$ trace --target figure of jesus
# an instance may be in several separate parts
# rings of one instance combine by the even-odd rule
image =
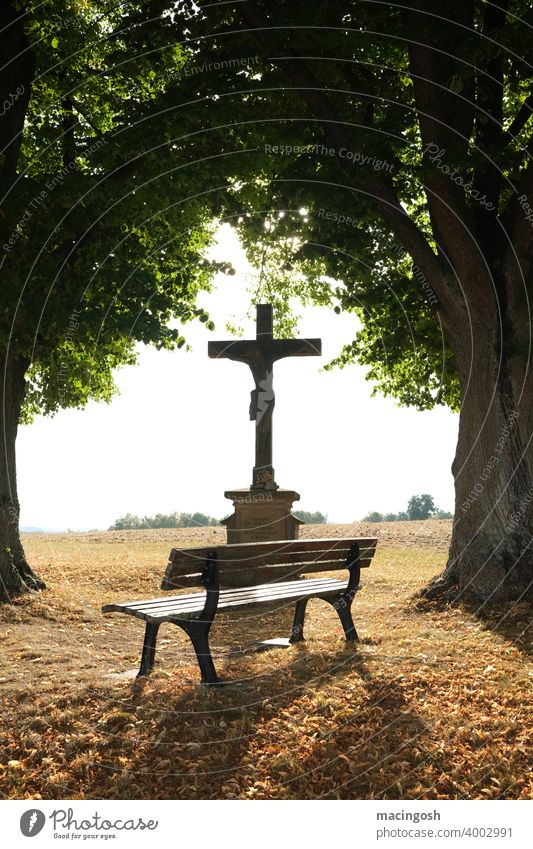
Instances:
[[[273,338],[273,313],[271,304],[259,304],[257,308],[257,327],[255,340],[232,340],[225,342],[208,342],[208,353],[211,358],[226,358],[245,363],[251,369],[256,387],[252,390],[249,412],[251,420],[256,422],[255,460],[252,487],[259,489],[277,489],[272,461],[272,421],[275,399],[273,384],[273,363],[282,358],[292,356],[321,356],[321,339],[302,339],[278,340]]]

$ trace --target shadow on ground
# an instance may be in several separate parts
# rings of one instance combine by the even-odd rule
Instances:
[[[346,646],[323,654],[302,644],[289,650],[292,659],[280,664],[280,650],[271,651],[272,664],[258,674],[255,656],[239,658],[238,673],[233,659],[219,665],[222,676],[232,681],[222,688],[180,685],[172,675],[172,681],[157,676],[145,682],[128,685],[129,697],[122,700],[121,714],[106,740],[98,780],[105,798],[228,798],[234,797],[265,798],[365,798],[382,795],[398,796],[398,786],[406,772],[405,763],[425,757],[418,743],[426,730],[425,724],[409,709],[400,690],[370,675],[364,658],[365,647]],[[138,736],[125,727],[135,714],[141,725]],[[123,759],[128,763],[126,775],[116,764]]]
[[[483,628],[500,636],[528,656],[533,656],[533,604],[529,602],[511,602],[492,604],[469,599],[462,599],[457,602],[434,600],[430,601],[417,597],[414,606],[418,612],[444,612],[455,609],[462,611],[480,623]]]

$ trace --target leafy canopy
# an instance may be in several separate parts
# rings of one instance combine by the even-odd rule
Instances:
[[[218,219],[236,226],[262,281],[254,296],[274,299],[281,333],[295,332],[290,307],[296,297],[354,314],[355,338],[341,349],[333,364],[364,363],[378,390],[424,410],[440,403],[458,409],[459,384],[448,332],[441,330],[436,270],[447,269],[450,291],[456,284],[447,254],[461,254],[461,238],[430,214],[433,182],[455,193],[462,220],[469,220],[488,261],[497,269],[499,243],[486,211],[491,203],[504,221],[516,184],[528,160],[527,142],[533,77],[527,58],[533,11],[525,0],[510,2],[508,16],[481,0],[455,8],[436,27],[430,11],[415,18],[427,41],[438,39],[431,96],[437,88],[445,120],[443,153],[432,157],[421,141],[423,115],[413,76],[413,20],[404,4],[324,2],[209,4],[155,2],[110,4],[56,0],[27,12],[24,24],[36,67],[27,80],[20,62],[19,77],[32,92],[28,105],[21,96],[7,113],[11,121],[21,114],[24,131],[14,165],[12,144],[0,170],[4,215],[0,224],[4,256],[5,306],[0,322],[4,342],[32,364],[28,411],[49,411],[111,395],[113,367],[134,360],[138,340],[166,348],[185,343],[176,323],[209,318],[194,306],[198,290],[208,287],[212,268],[202,257]],[[408,236],[400,238],[385,202],[375,200],[388,190],[404,211]],[[422,236],[432,255],[422,249],[422,263],[415,248]],[[463,185],[458,196],[452,176],[459,175]],[[71,333],[73,310],[79,327]],[[495,67],[502,83],[494,85]]]
[[[0,317],[0,335],[3,348],[29,364],[26,418],[38,412],[53,413],[60,407],[85,405],[90,398],[108,400],[114,391],[112,373],[117,366],[134,362],[138,341],[162,348],[181,347],[185,341],[179,325],[194,319],[208,322],[208,316],[194,305],[198,291],[209,287],[213,267],[202,257],[214,234],[213,211],[198,195],[198,167],[187,167],[178,144],[173,141],[179,130],[172,112],[152,117],[153,102],[182,74],[189,52],[178,44],[167,2],[105,4],[56,0],[27,10],[23,21],[32,68],[14,59],[12,76],[30,97],[19,97],[10,110],[11,134],[0,163],[2,209],[0,241],[3,305]],[[17,13],[13,10],[12,32],[17,35]],[[13,137],[22,141],[14,151]]]
[[[427,269],[437,269],[454,296],[461,297],[449,255],[461,255],[461,239],[469,241],[472,234],[442,227],[429,208],[434,194],[450,195],[488,260],[497,270],[500,227],[491,211],[505,218],[519,176],[527,165],[528,118],[531,113],[533,73],[527,60],[533,11],[525,0],[507,3],[509,11],[485,2],[433,6],[427,2],[389,4],[340,2],[310,3],[275,0],[271,3],[209,4],[198,13],[186,12],[196,67],[219,68],[194,77],[194,94],[202,108],[209,103],[209,147],[217,140],[228,175],[227,215],[236,225],[257,269],[263,264],[265,235],[275,268],[265,277],[282,314],[292,294],[353,313],[361,326],[353,341],[344,347],[334,362],[341,367],[356,360],[368,366],[368,376],[382,393],[424,410],[440,403],[458,409],[459,384],[449,337],[441,328],[436,276]],[[440,160],[421,140],[425,96],[431,114],[443,114],[426,131],[446,140]],[[428,62],[432,90],[415,89],[413,72],[423,60]],[[229,61],[258,53],[251,73],[230,71]],[[387,192],[404,212],[406,220],[395,229],[387,200]],[[413,34],[437,48],[424,58]],[[276,257],[291,250],[292,256],[276,266]],[[422,269],[417,250],[427,261]]]

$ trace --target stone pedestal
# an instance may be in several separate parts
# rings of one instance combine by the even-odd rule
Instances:
[[[299,535],[299,527],[303,522],[291,514],[293,502],[300,500],[300,495],[295,491],[280,489],[261,489],[250,487],[248,488],[229,490],[224,493],[226,498],[232,500],[235,512],[222,522],[227,528],[227,543],[239,543],[297,539]]]

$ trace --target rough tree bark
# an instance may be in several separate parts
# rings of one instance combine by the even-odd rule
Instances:
[[[0,482],[0,601],[9,602],[17,595],[25,592],[44,588],[44,582],[33,572],[26,559],[20,537],[19,526],[19,505],[17,489],[15,444],[21,408],[24,399],[26,362],[9,356],[4,353],[0,357]]]
[[[26,559],[19,534],[19,504],[17,490],[15,444],[25,384],[24,377],[28,362],[15,353],[16,334],[10,334],[11,351],[4,349],[0,354],[0,601],[10,602],[14,596],[32,590],[44,588],[44,583],[31,569]],[[23,127],[30,97],[35,65],[35,57],[29,47],[24,28],[24,16],[20,7],[11,0],[7,0],[0,5],[0,53],[3,57],[0,72],[0,102],[13,102],[0,121],[0,186],[6,197],[16,179]],[[5,213],[0,220],[0,244],[8,239],[13,229],[13,221]]]
[[[447,565],[443,574],[432,581],[422,594],[430,598],[441,596],[450,600],[472,595],[481,601],[523,600],[530,596],[533,588],[533,456],[531,399],[533,395],[532,373],[521,357],[497,356],[500,346],[495,338],[497,323],[493,317],[494,325],[474,326],[460,343],[456,336],[451,340],[456,350],[456,359],[468,367],[460,370],[462,396],[457,451],[452,467],[455,484],[456,502],[451,545]]]

